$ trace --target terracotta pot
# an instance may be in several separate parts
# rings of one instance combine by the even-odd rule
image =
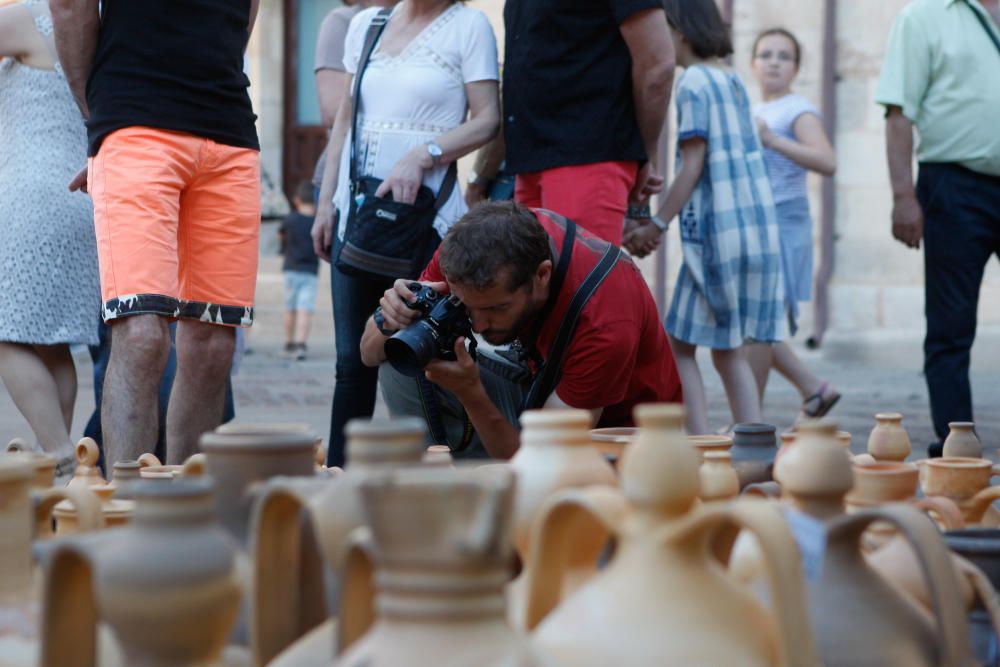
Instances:
[[[140,472],[143,466],[137,461],[121,461],[114,463],[113,467],[112,482],[120,486],[124,484],[141,479]]]
[[[920,468],[920,485],[925,496],[942,496],[947,497],[961,504],[970,499],[988,486],[992,477],[1000,474],[1000,466],[995,466],[987,460],[979,458],[949,457],[922,460],[917,462]]]
[[[834,438],[815,434],[800,438],[786,459],[783,492],[797,512],[789,517],[797,531],[809,581],[810,610],[823,664],[828,667],[868,664],[889,667],[908,667],[968,664],[968,637],[958,582],[947,550],[935,526],[916,509],[902,504],[865,509],[849,516],[843,512],[845,494],[852,488],[853,472],[844,449]],[[936,626],[906,596],[867,565],[861,546],[862,535],[872,524],[882,521],[892,524],[915,551],[937,614]]]
[[[454,463],[450,447],[446,445],[430,445],[425,451],[422,457],[422,462],[431,465],[437,465],[450,466]]]
[[[255,664],[264,665],[284,651],[293,656],[295,665],[302,664],[301,656],[309,656],[314,664],[331,664],[335,643],[325,645],[305,636],[331,616],[336,600],[324,600],[324,582],[326,570],[340,583],[350,550],[349,537],[353,530],[366,524],[359,493],[360,483],[372,475],[402,467],[420,466],[426,440],[426,426],[422,419],[353,420],[345,426],[347,465],[343,473],[331,479],[278,478],[266,483],[258,494],[252,517],[252,564],[253,570],[251,636]],[[342,628],[336,626],[329,631],[338,636]],[[354,560],[363,559],[363,553],[353,552]]]
[[[949,422],[950,432],[943,444],[943,457],[959,457],[978,458],[982,457],[982,446],[975,432],[975,424],[971,422]]]
[[[41,601],[35,576],[35,564],[32,552],[32,535],[44,536],[51,533],[51,511],[61,500],[70,499],[79,511],[81,529],[95,530],[104,526],[98,500],[92,493],[76,488],[52,488],[41,490],[31,488],[35,472],[33,453],[11,453],[0,455],[0,663],[7,667],[15,665],[36,667],[39,663],[40,605]]]
[[[113,498],[118,487],[112,484],[90,486],[88,490],[98,498],[105,527],[110,528],[122,526],[130,522],[134,511],[134,501]],[[55,505],[53,513],[56,523],[55,535],[62,536],[80,533],[81,529],[78,512],[73,502],[67,499],[62,501]]]
[[[144,453],[138,459],[140,479],[150,481],[171,481],[183,477],[199,477],[205,474],[206,468],[206,457],[202,452],[191,455],[183,464],[162,464],[154,454]]]
[[[85,488],[95,485],[101,485],[107,483],[98,467],[100,452],[98,445],[92,438],[86,437],[78,441],[76,449],[77,466],[72,477],[66,485],[70,487],[80,487]]]
[[[622,459],[629,445],[634,441],[638,434],[638,427],[605,427],[607,428],[591,429],[590,434],[591,441],[602,455],[616,463]]]
[[[44,664],[72,667],[94,664],[93,632],[99,619],[109,625],[122,649],[125,664],[164,667],[224,666],[222,656],[228,636],[238,614],[241,591],[233,542],[217,522],[209,480],[190,479],[168,484],[137,482],[133,488],[136,506],[133,523],[117,531],[105,533],[101,540],[68,540],[51,554],[46,567],[50,594],[47,600],[50,626],[58,629],[61,641],[45,642]]]
[[[530,569],[532,573],[528,620],[540,648],[560,664],[582,667],[616,665],[792,665],[807,667],[818,665],[808,624],[794,541],[777,508],[764,501],[743,500],[695,505],[699,489],[698,456],[682,434],[683,408],[675,405],[647,405],[636,408],[636,418],[642,429],[621,471],[621,493],[610,486],[565,490],[548,500],[540,521],[541,535],[533,550]],[[751,530],[763,543],[772,583],[770,608],[754,601],[722,571],[709,549],[718,531],[731,522]],[[597,522],[616,535],[616,550],[610,562],[579,591],[559,604],[558,586],[564,560],[576,547],[577,528]]]
[[[22,454],[28,456],[35,470],[35,474],[31,484],[33,488],[42,490],[52,487],[55,481],[55,469],[57,462],[55,457],[44,453],[32,451],[27,442],[20,438],[14,438],[7,444],[6,453]]]
[[[776,429],[772,424],[744,423],[733,426],[733,440],[732,455],[733,465],[739,476],[741,488],[754,483],[769,481],[773,478],[773,464],[777,452]]]
[[[900,413],[879,413],[874,416],[877,423],[871,432],[868,442],[868,453],[879,461],[897,461],[902,462],[912,452],[908,434],[901,424],[903,417]]]
[[[449,665],[495,666],[544,664],[528,640],[507,625],[504,586],[511,573],[510,531],[512,522],[513,474],[423,467],[374,476],[360,484],[363,503],[371,531],[364,529],[354,539],[366,542],[375,564],[377,614],[369,629],[359,625],[344,641],[342,655],[334,665],[406,665],[410,667]],[[360,591],[345,591],[342,608],[343,620],[367,615],[372,603],[372,592],[365,582]],[[345,577],[349,587],[355,573],[350,564]],[[367,583],[369,576],[366,566],[360,577]]]
[[[852,436],[849,432],[837,430],[835,434],[837,441],[849,451],[851,447],[853,440]]]
[[[864,505],[882,504],[888,502],[909,500],[916,495],[919,471],[915,464],[891,462],[877,462],[873,464],[853,464],[854,487],[847,497],[847,504]]]
[[[589,434],[591,415],[586,410],[535,410],[523,412],[520,419],[522,427],[520,448],[509,463],[517,477],[514,508],[513,541],[522,562],[527,562],[530,551],[533,523],[545,500],[560,489],[599,485],[612,487],[617,486],[617,478],[613,469],[591,445]],[[595,539],[579,546],[570,569],[573,573],[566,585],[567,594],[594,573],[594,561],[606,544],[606,535],[598,534]],[[526,573],[522,571],[508,592],[511,608],[511,620],[515,627],[523,627],[525,598]]]
[[[702,461],[704,461],[706,452],[725,452],[730,453],[733,446],[733,439],[727,436],[706,434],[704,435],[687,435],[687,441],[697,449]]]
[[[727,451],[709,451],[704,453],[702,462],[699,469],[700,488],[699,497],[704,501],[728,500],[739,495],[740,491],[738,475],[732,465],[731,454]]]

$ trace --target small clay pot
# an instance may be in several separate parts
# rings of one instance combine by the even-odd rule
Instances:
[[[109,528],[121,526],[130,522],[136,505],[132,501],[113,498],[118,487],[112,484],[89,486],[89,491],[95,494],[99,500],[105,527]],[[81,529],[77,509],[73,502],[67,499],[56,504],[53,510],[53,516],[56,522],[56,536],[62,536],[80,533]]]
[[[422,457],[422,462],[427,465],[450,466],[454,465],[450,447],[446,445],[430,445],[424,453]]]
[[[980,458],[958,457],[944,457],[920,461],[920,485],[925,496],[943,496],[960,503],[969,499],[988,486],[991,478],[1000,472],[1000,467],[993,465],[990,461]]]
[[[909,436],[901,424],[903,417],[900,413],[879,413],[874,416],[877,423],[871,432],[868,442],[868,451],[877,461],[895,461],[902,462],[911,452],[911,446]]]
[[[711,501],[726,500],[738,496],[740,491],[738,475],[732,465],[731,453],[727,451],[708,451],[703,453],[703,459],[699,469],[700,488],[699,496],[702,501]]]
[[[870,506],[888,502],[905,501],[914,497],[917,491],[919,470],[915,464],[888,462],[877,462],[873,464],[853,464],[854,487],[847,497],[847,503],[852,504]]]
[[[695,446],[701,457],[701,461],[705,461],[705,454],[708,452],[730,452],[733,446],[733,439],[727,436],[706,434],[708,435],[687,435],[688,442]]]
[[[959,457],[982,458],[982,446],[975,432],[975,424],[971,422],[949,422],[950,432],[943,444],[943,457]]]

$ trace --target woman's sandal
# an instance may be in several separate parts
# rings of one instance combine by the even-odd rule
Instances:
[[[835,390],[827,394],[829,387],[829,382],[825,381],[820,384],[816,393],[805,399],[802,404],[802,413],[809,418],[820,418],[826,415],[836,404],[841,399],[841,394]]]
[[[75,455],[71,455],[59,459],[55,467],[55,478],[58,480],[73,475],[78,463],[77,459]]]

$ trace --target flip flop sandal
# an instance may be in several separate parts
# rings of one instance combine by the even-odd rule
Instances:
[[[78,462],[75,456],[72,455],[60,458],[55,467],[55,478],[65,477],[74,474]]]
[[[834,391],[828,396],[823,396],[830,385],[825,381],[821,383],[817,392],[803,401],[802,406],[802,413],[811,418],[820,418],[826,415],[836,404],[840,399],[842,395],[838,392]],[[811,409],[807,406],[815,402],[815,408]]]

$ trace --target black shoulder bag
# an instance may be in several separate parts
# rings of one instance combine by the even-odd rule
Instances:
[[[402,278],[415,279],[433,255],[437,239],[433,224],[438,211],[454,190],[457,174],[455,162],[450,165],[445,179],[437,196],[426,185],[420,185],[414,204],[395,202],[390,192],[380,198],[374,195],[383,180],[369,176],[359,177],[357,171],[357,125],[362,79],[376,44],[385,28],[391,9],[385,8],[376,15],[369,26],[354,82],[349,173],[351,194],[344,240],[335,262],[338,269],[349,274],[382,278]]]

